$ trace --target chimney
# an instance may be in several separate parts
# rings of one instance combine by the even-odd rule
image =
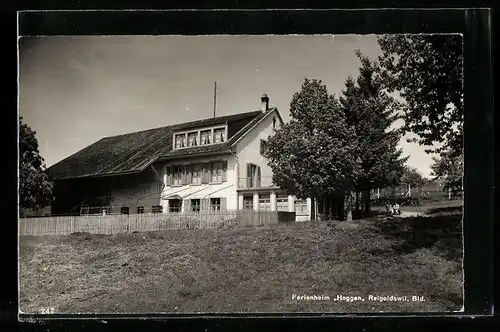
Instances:
[[[269,96],[268,98],[267,94],[264,94],[261,98],[262,111],[264,112],[268,110],[269,108]]]

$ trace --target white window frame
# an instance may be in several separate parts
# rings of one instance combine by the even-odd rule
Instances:
[[[172,168],[172,185],[174,186],[178,186],[182,185],[182,182],[184,167],[183,165],[174,165]],[[178,179],[177,177],[178,174]]]
[[[192,171],[191,179],[191,183],[189,184],[198,185],[202,184],[203,169],[203,165],[201,164],[194,164],[192,165],[191,166],[191,173]],[[198,177],[195,177],[195,173],[198,172]],[[196,183],[195,180],[195,179],[197,179]]]
[[[217,183],[222,182],[222,175],[223,171],[224,163],[223,161],[215,161],[211,163],[210,182]],[[220,165],[220,168],[217,168],[216,165]],[[214,170],[215,172],[215,180],[214,177]]]
[[[199,131],[200,142],[199,146],[212,145],[213,143],[213,128],[209,129],[203,129]],[[207,137],[209,141],[209,143],[202,143],[202,139],[201,134],[203,132],[208,132],[207,135],[208,135]]]
[[[280,194],[276,196],[276,203],[277,211],[288,211],[288,195]]]
[[[190,131],[189,133],[188,131],[186,138],[187,136],[187,147],[190,147],[199,146],[199,142],[200,132],[198,131]],[[190,135],[193,136],[191,135],[195,134],[194,139],[194,143],[197,143],[195,144],[191,144],[190,141]]]
[[[191,199],[190,202],[190,211],[188,212],[200,212],[201,210],[201,199]],[[197,207],[197,210],[194,209],[194,207]],[[194,204],[196,202],[199,204]]]
[[[301,213],[309,212],[307,210],[307,200],[305,199],[295,199],[294,203],[295,207],[295,211]]]
[[[259,210],[266,211],[270,211],[271,209],[270,194],[264,194],[259,196]]]
[[[223,125],[218,125],[203,127],[196,129],[186,130],[173,133],[172,149],[176,150],[188,148],[194,147],[189,145],[189,133],[197,133],[197,146],[205,146],[209,145],[222,144],[228,142],[228,125],[227,123]],[[214,135],[214,131],[218,129],[224,129],[224,142],[215,143]],[[210,131],[210,144],[201,144],[201,131]],[[177,147],[176,142],[177,136],[182,136],[180,135],[184,135],[184,139],[185,139],[183,147]]]
[[[182,204],[183,204],[182,200],[174,199],[169,199],[169,210],[168,212],[174,213],[181,212],[182,208]],[[178,206],[173,205],[173,201],[180,201],[180,205]]]
[[[213,211],[221,211],[221,198],[210,198],[210,210]],[[218,204],[214,203],[217,199],[218,200]]]
[[[225,127],[214,127],[213,130],[212,134],[213,144],[218,144],[225,143],[227,140],[227,128]],[[219,141],[221,142],[216,142],[215,135],[215,131],[218,130],[223,130],[223,134],[224,140]]]

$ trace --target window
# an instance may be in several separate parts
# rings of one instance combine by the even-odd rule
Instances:
[[[163,211],[163,207],[160,205],[156,205],[152,207],[152,212],[155,213],[162,213]]]
[[[137,209],[137,213],[139,214],[143,214],[144,212],[144,206],[138,206]]]
[[[177,149],[187,147],[192,147],[202,145],[207,145],[217,143],[222,143],[227,141],[227,127],[225,126],[223,127],[209,128],[198,130],[194,130],[187,132],[181,132],[173,134],[173,145],[174,149]]]
[[[266,211],[267,211],[271,210],[270,197],[270,195],[261,195],[259,198],[259,210]]]
[[[167,185],[177,186],[191,184],[197,185],[199,184],[213,182],[223,182],[227,181],[227,161],[216,161],[218,162],[200,164],[171,166],[167,167]]]
[[[276,127],[276,117],[273,117],[273,129],[277,128]]]
[[[202,165],[200,164],[195,164],[197,165],[193,165],[192,170],[193,170],[192,172],[191,183],[194,184],[201,184],[202,170]]]
[[[221,209],[221,199],[219,198],[212,198],[211,197],[210,202],[211,211],[220,211]]]
[[[214,143],[221,143],[225,141],[225,128],[216,128],[218,129],[214,129],[213,134],[214,132]]]
[[[277,195],[277,211],[288,211],[288,196],[286,195]]]
[[[243,199],[243,209],[248,210],[253,210],[253,196],[244,196]]]
[[[186,135],[184,134],[176,134],[175,137],[175,148],[181,148],[186,146]]]
[[[260,142],[260,154],[263,156],[265,156],[267,152],[268,148],[267,143],[265,140],[261,139]]]
[[[214,182],[222,182],[222,175],[223,163],[221,162],[216,162],[212,164],[212,172],[211,181]]]
[[[128,215],[129,213],[129,207],[121,207],[120,209],[120,213],[123,214],[124,214]]]
[[[192,132],[188,133],[188,146],[197,146],[198,144],[198,132]]]
[[[200,144],[202,145],[211,144],[211,130],[204,130],[200,132],[200,140],[201,140]]]
[[[200,210],[200,199],[191,199],[191,211],[195,212],[199,212]]]
[[[173,169],[173,180],[172,184],[175,185],[182,185],[182,181],[184,172],[184,167],[182,166],[174,166]]]
[[[295,210],[296,212],[300,212],[304,213],[308,212],[307,209],[307,200],[305,199],[296,199],[295,204]]]
[[[247,166],[247,187],[250,188],[256,188],[260,187],[260,167],[256,165],[248,163]]]
[[[181,212],[182,205],[182,201],[179,199],[170,199],[169,202],[169,212]]]

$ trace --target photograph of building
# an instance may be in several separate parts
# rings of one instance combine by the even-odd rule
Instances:
[[[52,208],[52,215],[72,214],[112,214],[196,212],[230,210],[281,211],[295,212],[297,221],[310,219],[311,207],[310,199],[296,199],[272,183],[272,172],[264,155],[267,138],[284,123],[277,108],[269,108],[269,97],[265,95],[261,98],[262,106],[260,110],[207,119],[105,138],[64,159],[47,170],[48,175],[54,182],[54,201]]]
[[[19,315],[72,314],[160,314],[361,313],[460,312],[464,311],[463,224],[464,193],[463,108],[463,37],[455,34],[403,35],[163,35],[19,36],[19,124],[18,214]]]

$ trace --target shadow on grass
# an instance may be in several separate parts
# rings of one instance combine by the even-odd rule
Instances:
[[[368,212],[360,211],[356,211],[354,210],[352,214],[354,220],[361,219],[371,218],[384,215],[386,214],[382,207],[376,206],[377,207],[372,207],[372,209]]]
[[[445,213],[448,214],[461,214],[462,212],[463,207],[461,206],[447,206],[445,207],[438,207],[429,209],[428,212],[432,215]]]
[[[392,248],[397,252],[401,254],[411,253],[422,248],[435,248],[446,260],[460,261],[463,255],[462,234],[462,214],[459,212],[456,213],[443,215],[432,215],[428,217],[398,218],[391,219],[378,224],[380,233],[389,238],[398,241]]]

